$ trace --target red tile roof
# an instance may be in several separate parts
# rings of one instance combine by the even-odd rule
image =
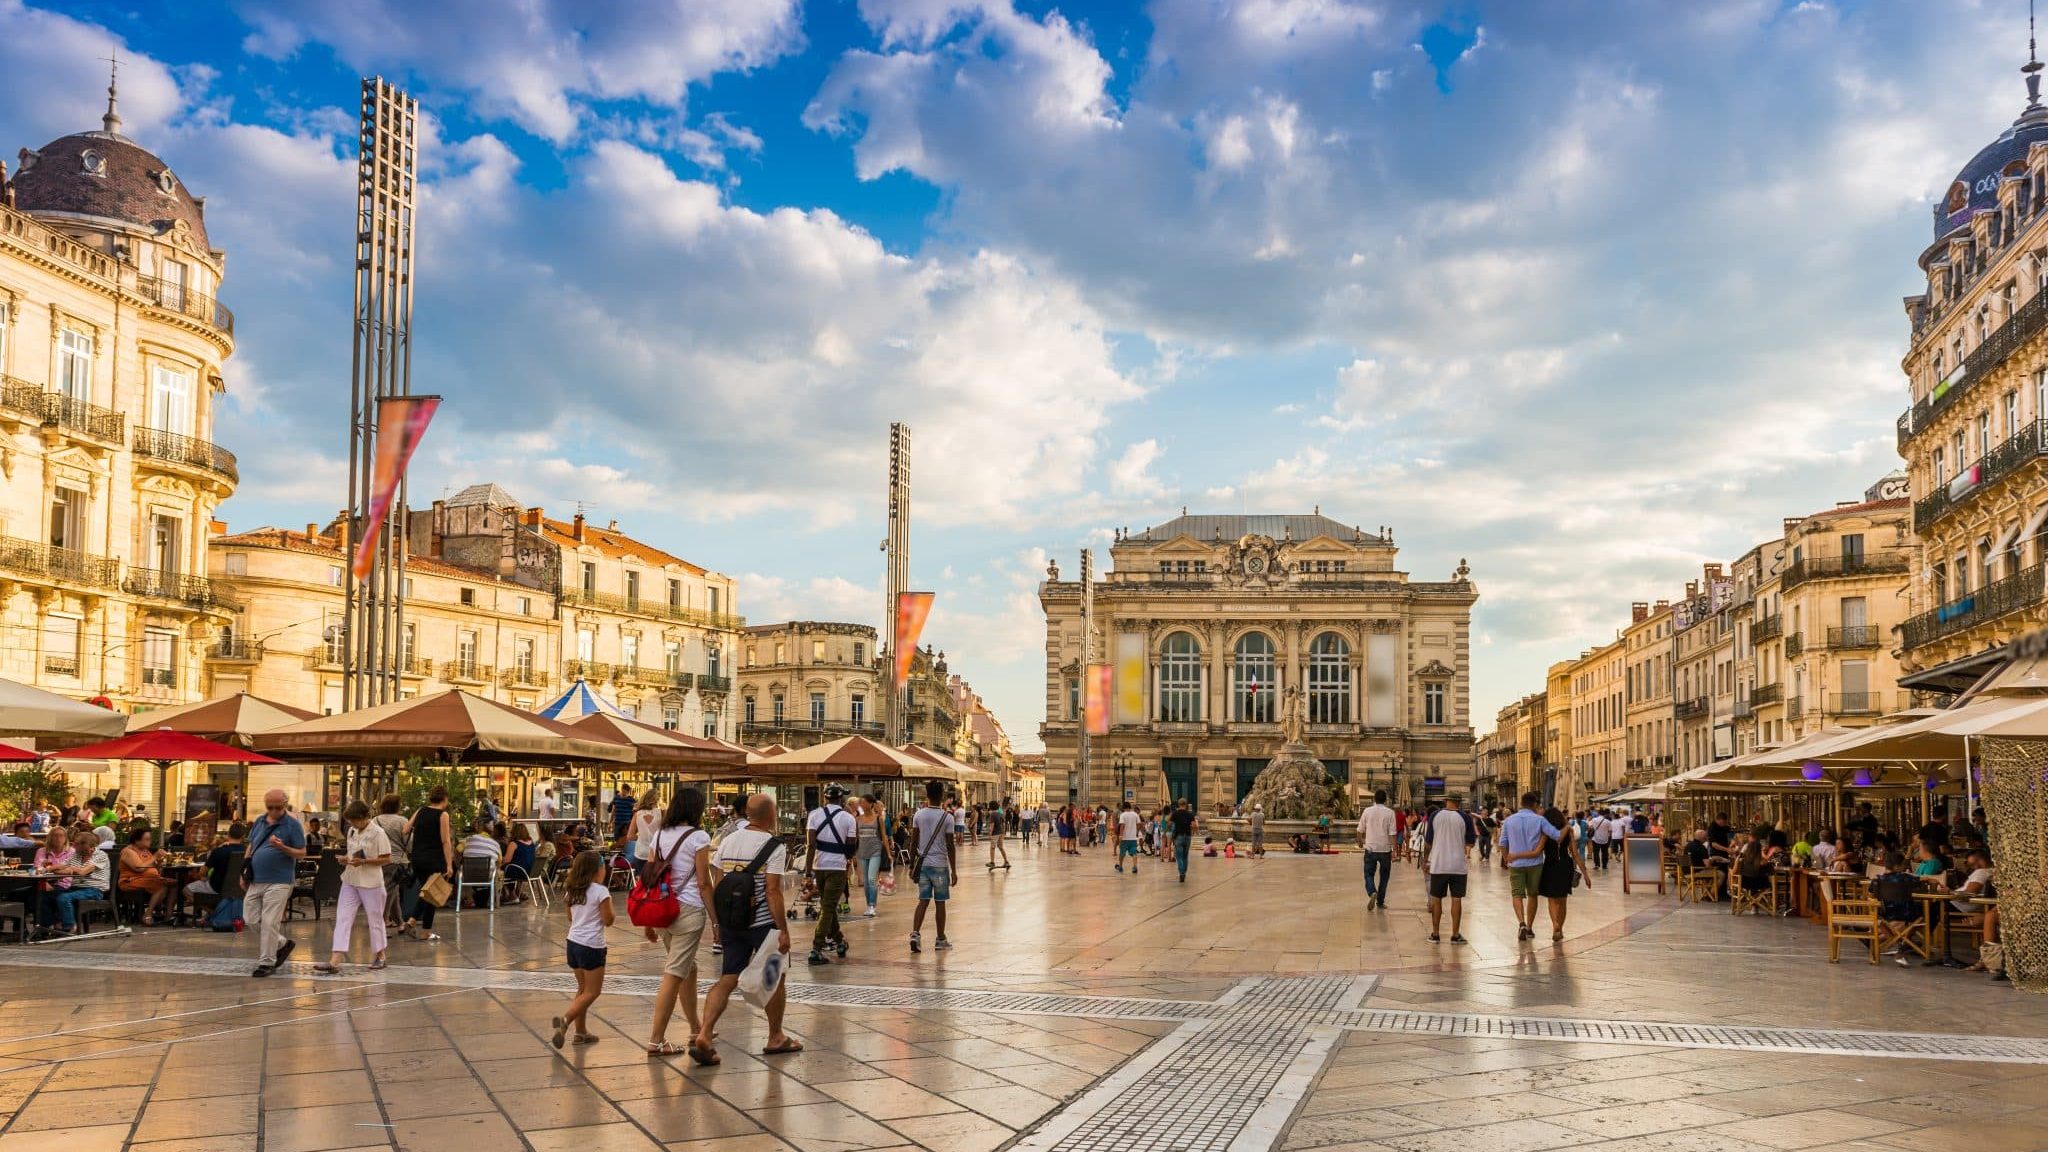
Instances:
[[[542,517],[542,528],[549,539],[567,549],[585,546],[595,548],[601,555],[621,559],[635,559],[657,566],[675,566],[699,576],[708,574],[705,568],[626,535],[612,528],[598,526],[587,521],[583,525],[583,540],[576,539],[576,526],[572,523]]]

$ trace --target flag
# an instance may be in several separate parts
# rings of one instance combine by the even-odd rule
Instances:
[[[1105,736],[1110,730],[1112,666],[1108,664],[1091,664],[1085,668],[1084,699],[1085,731],[1091,736]]]
[[[1132,725],[1144,723],[1147,670],[1147,637],[1142,633],[1126,632],[1115,635],[1115,660],[1113,677],[1114,695],[1113,723]]]
[[[894,654],[896,669],[896,683],[900,686],[908,682],[919,636],[933,605],[934,592],[903,592],[898,594],[896,608],[896,650]]]
[[[385,521],[396,496],[406,468],[441,401],[437,395],[379,398],[369,506],[356,543],[356,552],[351,565],[353,578],[360,581],[367,577],[371,569]]]

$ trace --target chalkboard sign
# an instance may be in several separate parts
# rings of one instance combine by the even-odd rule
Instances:
[[[1663,867],[1663,843],[1661,837],[1653,835],[1629,835],[1624,838],[1623,851],[1623,887],[1626,894],[1634,886],[1654,887],[1661,895],[1665,890],[1665,875]]]

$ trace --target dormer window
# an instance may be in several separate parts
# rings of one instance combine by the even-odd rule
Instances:
[[[87,150],[81,153],[81,161],[84,171],[91,175],[103,177],[106,172],[106,162],[102,154],[94,150]]]
[[[166,169],[157,174],[157,185],[162,193],[168,195],[174,194],[176,190],[176,180],[172,173]]]

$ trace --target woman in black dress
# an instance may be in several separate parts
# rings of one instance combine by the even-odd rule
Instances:
[[[1546,898],[1555,943],[1563,940],[1569,900],[1576,879],[1582,877],[1590,888],[1591,880],[1578,840],[1576,825],[1567,821],[1561,810],[1551,807],[1545,813],[1545,818],[1552,826],[1564,830],[1557,840],[1544,840],[1544,858],[1538,882],[1539,893]]]

